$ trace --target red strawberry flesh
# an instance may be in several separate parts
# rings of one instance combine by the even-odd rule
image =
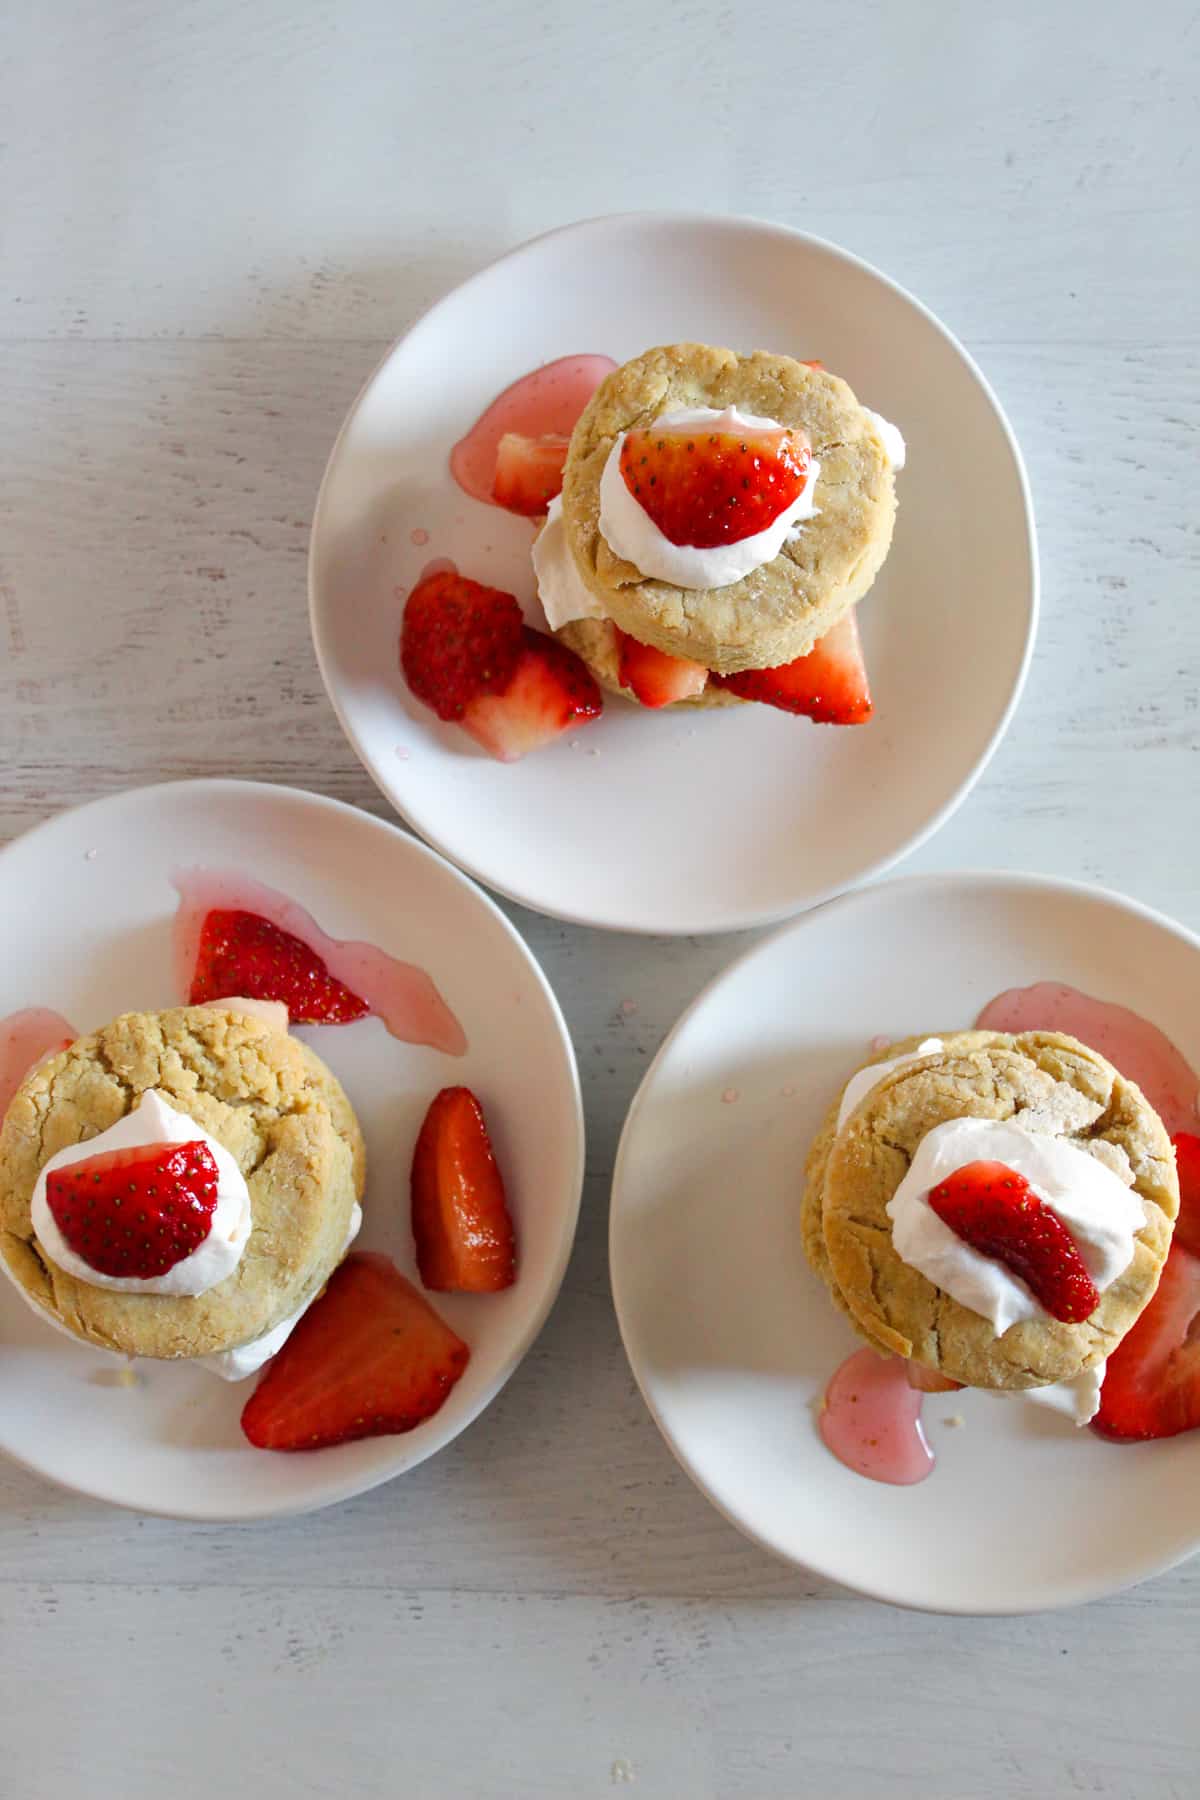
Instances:
[[[1200,1260],[1175,1243],[1172,1247],[1153,1298],[1107,1360],[1098,1412],[1091,1422],[1094,1430],[1106,1438],[1130,1442],[1169,1437],[1200,1427]]]
[[[426,576],[412,591],[406,603],[401,636],[401,666],[412,693],[445,721],[460,721],[469,703],[482,695],[502,692],[511,680],[521,652],[523,624],[520,606],[513,596],[444,569]]]
[[[965,1385],[909,1358],[906,1366],[906,1375],[909,1386],[918,1391],[929,1393],[941,1393],[958,1391]]]
[[[369,1014],[370,1005],[330,973],[324,961],[304,941],[257,914],[238,909],[212,909],[202,922],[189,1000],[193,1005],[236,996],[284,1003],[293,1022],[343,1024]]]
[[[561,491],[563,470],[569,445],[569,437],[552,434],[536,437],[529,437],[506,432],[499,441],[492,497],[498,505],[523,516],[535,517],[545,513],[551,500]]]
[[[163,1143],[98,1153],[49,1173],[46,1182],[46,1203],[65,1241],[91,1268],[109,1277],[145,1280],[160,1276],[193,1252],[208,1236],[217,1202],[218,1172],[214,1157],[201,1139],[182,1143]]]
[[[691,660],[673,657],[626,634],[614,625],[618,654],[618,675],[621,685],[629,689],[644,707],[658,708],[700,695],[707,683],[708,671],[704,665]]]
[[[1176,1154],[1180,1196],[1179,1211],[1175,1227],[1173,1243],[1200,1258],[1200,1136],[1180,1131],[1172,1139]]]
[[[468,705],[460,722],[491,756],[508,763],[542,746],[569,729],[576,729],[602,714],[603,705],[599,689],[583,661],[555,639],[526,627],[522,634],[520,655],[504,692],[483,694]]]
[[[798,498],[807,482],[812,451],[798,434],[784,429],[735,433],[676,429],[627,432],[620,453],[620,469],[627,488],[670,543],[709,549],[734,542],[763,531]]]
[[[504,1187],[481,1106],[473,1093],[464,1086],[442,1089],[429,1107],[415,1146],[411,1180],[412,1222],[419,1271],[425,1287],[440,1291],[491,1292],[510,1286],[515,1278],[514,1234]]]
[[[1071,1234],[1024,1177],[1001,1162],[977,1161],[958,1169],[930,1191],[929,1204],[934,1213],[977,1252],[1000,1262],[1027,1285],[1040,1305],[1052,1316],[1066,1323],[1078,1323],[1088,1318],[1099,1303],[1099,1294]]]
[[[714,682],[745,699],[762,703],[823,723],[849,725],[863,724],[872,716],[873,708],[856,618],[853,609],[828,631],[807,654],[779,667],[711,677]]]
[[[241,1415],[242,1431],[256,1447],[284,1451],[313,1450],[364,1438],[403,1433],[415,1428],[438,1412],[469,1363],[470,1349],[386,1256],[359,1251],[350,1255],[332,1275],[323,1294],[305,1313],[261,1379]]]

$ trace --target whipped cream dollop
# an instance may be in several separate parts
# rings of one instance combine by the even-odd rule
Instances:
[[[881,441],[887,460],[893,469],[897,471],[904,468],[906,461],[906,443],[899,429],[888,420],[867,408],[863,408],[864,413],[872,422]]]
[[[846,1084],[839,1106],[836,1129],[839,1133],[851,1115],[867,1094],[893,1071],[916,1061],[927,1055],[939,1053],[944,1049],[944,1041],[937,1037],[931,1037],[922,1041],[914,1051],[878,1062],[855,1073]]]
[[[87,1284],[115,1291],[197,1297],[218,1284],[236,1270],[251,1231],[251,1207],[248,1187],[233,1156],[194,1120],[171,1106],[160,1092],[151,1089],[142,1095],[137,1106],[105,1131],[88,1140],[67,1147],[52,1156],[40,1171],[31,1201],[32,1226],[42,1250],[59,1268]],[[47,1202],[46,1185],[50,1173],[110,1151],[127,1150],[165,1143],[180,1144],[201,1141],[212,1156],[218,1171],[217,1199],[207,1236],[195,1249],[163,1273],[146,1279],[102,1274],[76,1253],[62,1235]]]
[[[642,574],[685,589],[704,590],[730,586],[777,557],[785,541],[818,511],[812,498],[821,469],[816,459],[810,462],[804,486],[793,502],[783,508],[765,529],[730,543],[707,548],[671,543],[628,488],[619,465],[625,438],[623,433],[616,438],[602,473],[599,488],[601,533],[615,554],[636,566]],[[691,430],[722,434],[776,432],[787,429],[774,419],[743,413],[735,406],[724,409],[696,408],[666,413],[654,421],[654,428],[673,433]]]
[[[1016,1397],[1060,1413],[1079,1426],[1087,1424],[1099,1409],[1102,1386],[1106,1370],[1106,1359],[1084,1370],[1072,1379],[1041,1387],[1022,1390]],[[1013,1396],[1005,1394],[998,1397],[1008,1398]]]
[[[197,1365],[229,1382],[244,1380],[256,1372],[281,1349],[301,1319],[319,1296],[315,1294],[298,1309],[260,1337],[245,1344],[194,1359]],[[356,1202],[352,1210],[349,1228],[343,1247],[343,1256],[360,1231],[363,1217],[361,1208]]]
[[[559,494],[550,502],[545,522],[533,546],[531,554],[540,602],[550,628],[556,631],[569,622],[585,618],[604,619],[607,615],[602,603],[591,594],[580,575],[568,543],[562,516],[562,500]]]
[[[1024,1283],[1003,1264],[974,1250],[935,1214],[929,1203],[929,1192],[954,1171],[976,1161],[997,1161],[1020,1173],[1071,1234],[1096,1288],[1102,1293],[1126,1268],[1133,1258],[1135,1237],[1146,1221],[1142,1200],[1102,1161],[1064,1139],[1030,1131],[1014,1121],[995,1121],[964,1117],[938,1124],[921,1140],[909,1168],[887,1205],[896,1254],[960,1303],[989,1320],[998,1336],[1021,1320],[1051,1318]]]

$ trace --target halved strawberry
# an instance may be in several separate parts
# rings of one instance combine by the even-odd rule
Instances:
[[[808,477],[812,451],[800,435],[785,429],[739,433],[652,429],[628,431],[622,445],[619,465],[627,488],[666,538],[674,544],[708,548],[738,541],[761,531],[800,496]]]
[[[209,1234],[218,1196],[218,1168],[212,1155],[202,1139],[180,1143],[160,1143],[98,1153],[48,1173],[46,1180],[46,1205],[68,1246],[97,1272],[115,1278],[149,1279],[163,1274],[198,1248]]]
[[[203,919],[189,996],[192,1006],[232,997],[283,1002],[293,1023],[343,1024],[368,1015],[370,1005],[329,972],[324,960],[304,941],[257,914],[245,910],[213,908]]]
[[[413,694],[446,721],[460,720],[468,704],[481,695],[502,691],[511,678],[521,652],[523,623],[520,606],[513,596],[449,571],[440,571],[427,576],[414,587],[406,602],[401,637],[401,666]]]
[[[708,670],[700,663],[670,656],[629,636],[614,626],[618,651],[618,675],[622,686],[629,688],[645,707],[658,708],[695,696],[702,692],[708,680]]]
[[[415,1146],[411,1178],[412,1223],[419,1271],[425,1287],[440,1291],[493,1292],[512,1285],[515,1278],[514,1234],[501,1174],[498,1168],[481,1106],[472,1092],[463,1086],[443,1089],[430,1104]]]
[[[599,689],[581,659],[557,640],[524,627],[516,665],[502,692],[492,691],[468,702],[459,723],[493,756],[502,761],[514,761],[568,730],[584,725],[601,714],[603,705]]]
[[[936,1393],[956,1391],[960,1390],[964,1384],[942,1375],[937,1371],[910,1359],[906,1362],[906,1374],[909,1386],[918,1391],[928,1393]]]
[[[509,432],[499,439],[492,494],[496,503],[510,511],[530,517],[545,513],[551,500],[561,491],[563,469],[569,445],[569,437],[553,434],[530,437]]]
[[[284,1451],[313,1450],[367,1437],[409,1432],[437,1412],[465,1370],[471,1351],[385,1255],[358,1251],[348,1256],[331,1277],[323,1294],[303,1316],[266,1371],[241,1414],[242,1431],[256,1447]]]
[[[1108,1359],[1098,1412],[1090,1423],[1099,1434],[1110,1439],[1133,1441],[1167,1437],[1200,1427],[1200,1334],[1194,1335],[1200,1313],[1200,1260],[1173,1244],[1153,1299]]]
[[[1180,1131],[1172,1139],[1176,1154],[1180,1198],[1179,1211],[1174,1230],[1173,1243],[1200,1258],[1200,1136]]]
[[[824,723],[855,726],[870,719],[873,709],[855,612],[851,610],[804,656],[776,668],[713,676],[713,680],[746,700],[757,701]]]
[[[1000,1162],[977,1161],[957,1169],[928,1193],[932,1211],[969,1245],[983,1255],[1000,1261],[1028,1286],[1042,1307],[1060,1322],[1079,1323],[1089,1317],[1099,1303],[1099,1294],[1070,1232],[1021,1174]]]

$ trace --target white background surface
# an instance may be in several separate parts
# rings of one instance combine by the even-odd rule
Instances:
[[[997,864],[1095,878],[1200,925],[1195,805],[1200,665],[1195,559],[1195,15],[1185,3],[802,8],[613,0],[603,9],[383,4],[9,0],[0,139],[0,833],[13,833],[69,802],[163,775],[235,773],[298,783],[380,808],[321,695],[304,621],[306,529],[325,454],[348,403],[389,340],[444,287],[529,233],[589,212],[652,205],[758,212],[833,237],[893,274],[945,317],[992,378],[1025,448],[1040,522],[1045,601],[1039,653],[1013,730],[968,806],[909,867]],[[599,1796],[897,1796],[1192,1795],[1197,1785],[1200,1565],[1076,1614],[984,1623],[895,1614],[778,1567],[727,1527],[677,1471],[632,1389],[608,1301],[604,1246],[607,1187],[619,1123],[647,1059],[683,1005],[739,945],[602,938],[517,914],[562,999],[581,1057],[591,1136],[583,1226],[562,1298],[538,1346],[492,1411],[442,1457],[356,1504],[284,1525],[234,1531],[142,1521],[69,1499],[14,1469],[0,1469],[0,1725],[6,1795],[57,1800],[85,1781],[101,1795]]]

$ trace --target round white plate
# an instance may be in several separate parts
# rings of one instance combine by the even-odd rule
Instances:
[[[0,1278],[0,1449],[62,1485],[118,1504],[193,1519],[254,1519],[311,1509],[355,1495],[423,1461],[458,1435],[498,1392],[531,1345],[557,1295],[575,1233],[583,1168],[583,1121],[573,1052],[557,1003],[531,954],[494,905],[460,874],[398,829],[339,803],[283,787],[210,779],[136,790],[60,815],[0,852],[0,1015],[30,1004],[52,1007],[85,1031],[127,1010],[158,1009],[182,1001],[171,976],[170,928],[177,898],[168,874],[176,865],[211,865],[241,870],[297,898],[333,936],[363,939],[426,968],[464,1025],[471,1047],[462,1059],[397,1042],[377,1019],[299,1030],[345,1084],[365,1131],[369,1164],[361,1246],[384,1250],[416,1278],[407,1208],[412,1144],[429,1099],[445,1084],[471,1085],[485,1106],[517,1220],[520,1262],[517,1282],[502,1295],[437,1295],[436,1307],[471,1345],[471,1363],[440,1412],[415,1431],[308,1454],[274,1454],[253,1449],[240,1434],[239,1413],[255,1382],[229,1384],[194,1367],[138,1360],[136,1387],[115,1385],[124,1360],[71,1342],[38,1319],[7,1279]]]
[[[882,1600],[950,1612],[1010,1613],[1086,1601],[1163,1569],[1200,1545],[1200,1433],[1146,1446],[1115,1446],[1032,1404],[970,1392],[928,1396],[923,1417],[939,1462],[930,1479],[910,1488],[881,1485],[851,1473],[823,1447],[815,1413],[828,1378],[857,1342],[802,1257],[798,1217],[806,1147],[838,1086],[878,1032],[891,1037],[968,1026],[998,991],[1052,977],[1135,1009],[1158,1025],[1200,1068],[1200,939],[1134,902],[1072,884],[1012,875],[954,875],[894,881],[838,900],[777,933],[718,978],[679,1021],[646,1075],[625,1126],[614,1179],[610,1247],[614,1294],[625,1347],[644,1396],[669,1445],[694,1481],[733,1523],[776,1554]]]
[[[567,227],[519,248],[441,300],[391,351],[354,406],[331,455],[314,520],[310,559],[311,626],[325,682],[348,738],[387,798],[426,839],[488,885],[537,910],[589,925],[646,932],[701,933],[773,922],[881,871],[922,842],[960,803],[996,748],[1021,688],[1035,629],[1037,578],[1031,502],[1018,450],[995,397],[963,349],[919,302],[852,255],[795,231],[746,219],[644,214],[603,218]],[[658,716],[611,698],[602,720],[511,767],[497,764],[410,697],[397,665],[403,598],[429,559],[451,557],[465,574],[515,592],[538,624],[528,522],[466,497],[449,476],[448,452],[502,388],[538,364],[569,353],[598,352],[623,361],[656,343],[693,339],[824,359],[871,406],[901,426],[909,445],[890,560],[860,612],[877,716],[865,729],[822,728],[761,706]]]

